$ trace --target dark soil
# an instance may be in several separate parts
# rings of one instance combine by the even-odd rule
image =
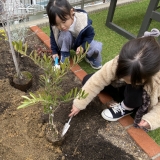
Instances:
[[[128,153],[121,148],[116,146],[106,138],[106,135],[111,134],[108,136],[113,137],[112,132],[110,132],[105,128],[112,123],[104,121],[100,114],[104,107],[104,106],[97,97],[88,105],[87,109],[82,111],[72,119],[70,128],[66,134],[61,146],[55,146],[46,140],[45,131],[47,123],[46,118],[43,114],[43,108],[40,104],[35,106],[17,110],[17,106],[22,102],[22,95],[27,95],[30,91],[34,92],[40,88],[38,79],[40,74],[44,72],[39,68],[30,60],[24,57],[19,58],[21,70],[25,70],[30,71],[33,75],[33,85],[27,92],[23,92],[14,88],[10,85],[9,80],[15,73],[15,69],[9,48],[8,43],[1,40],[0,43],[0,83],[0,123],[1,121],[0,130],[0,160],[103,160],[126,160],[143,159],[148,160],[148,157],[138,148],[130,146],[132,153]],[[68,115],[70,112],[72,105],[72,101],[69,104],[61,105],[55,113],[54,121],[63,125],[67,122],[69,118]],[[70,72],[62,83],[61,85],[66,92],[75,87],[81,87],[81,82],[76,78],[74,74]],[[27,38],[30,50],[35,49],[35,43],[44,47],[44,46],[38,38],[34,35]],[[116,126],[119,132],[116,142],[123,137],[127,142],[128,135],[123,133],[124,129]],[[129,140],[128,144],[132,145],[133,142]]]

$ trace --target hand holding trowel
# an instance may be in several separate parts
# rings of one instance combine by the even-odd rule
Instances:
[[[65,122],[65,124],[62,131],[61,137],[63,137],[66,133],[68,130],[70,126],[70,122],[72,118],[71,116],[66,124]]]
[[[54,67],[60,69],[60,66],[58,62],[58,57],[55,57],[54,62]]]
[[[62,131],[61,137],[63,137],[66,133],[68,130],[70,126],[70,122],[73,117],[73,116],[77,115],[80,111],[79,109],[74,106],[73,107],[70,114],[69,113],[70,118],[68,122],[66,123],[65,124]]]

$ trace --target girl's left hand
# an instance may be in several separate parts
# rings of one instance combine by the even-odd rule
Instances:
[[[142,119],[138,125],[141,127],[143,127],[147,129],[150,129],[150,126],[148,122]]]

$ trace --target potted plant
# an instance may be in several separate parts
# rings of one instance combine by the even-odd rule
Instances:
[[[39,104],[39,103],[43,106],[44,110],[44,114],[47,114],[49,117],[49,121],[46,130],[46,135],[48,140],[55,144],[59,144],[63,138],[61,136],[61,132],[58,131],[56,126],[53,120],[55,110],[61,105],[61,104],[66,103],[74,99],[74,98],[83,99],[88,95],[85,91],[80,90],[79,92],[77,88],[75,88],[71,89],[69,93],[63,94],[63,88],[61,88],[60,84],[63,79],[69,71],[71,67],[80,62],[85,56],[87,51],[88,51],[89,46],[90,45],[86,44],[86,49],[85,53],[82,53],[82,48],[80,54],[73,56],[73,63],[71,66],[69,58],[65,59],[64,63],[60,63],[60,68],[53,66],[53,61],[52,57],[45,54],[44,54],[40,56],[37,52],[38,51],[32,51],[29,55],[25,54],[27,53],[27,44],[25,44],[22,48],[22,43],[20,42],[13,42],[14,49],[21,54],[21,55],[26,56],[29,58],[42,69],[44,70],[44,74],[40,76],[41,86],[42,86],[40,90],[35,93],[29,93],[29,96],[21,96],[25,99],[19,107],[18,105],[18,109],[27,107],[35,104]]]

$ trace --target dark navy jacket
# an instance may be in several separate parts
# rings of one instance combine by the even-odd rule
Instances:
[[[92,26],[92,20],[88,18],[88,14],[87,16],[88,21],[88,25],[80,31],[76,39],[75,40],[73,47],[73,48],[76,52],[76,49],[80,46],[82,46],[84,49],[85,51],[85,45],[87,41],[90,44],[93,39],[95,34],[94,30]],[[50,25],[50,35],[51,49],[53,54],[60,54],[60,50],[56,43],[52,28]],[[76,12],[83,12],[87,14],[86,11],[80,9],[76,9]],[[77,16],[76,18],[78,18]]]

